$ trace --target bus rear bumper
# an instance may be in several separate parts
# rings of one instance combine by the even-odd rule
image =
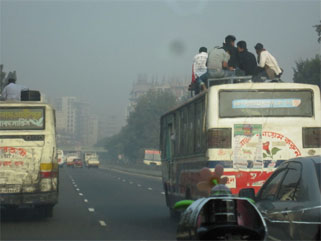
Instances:
[[[34,193],[30,194],[30,193],[9,194],[0,194],[0,207],[12,206],[21,207],[33,206],[42,205],[55,205],[58,201],[58,192],[48,192],[44,193]]]

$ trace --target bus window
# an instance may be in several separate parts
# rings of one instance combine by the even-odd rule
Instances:
[[[222,90],[219,94],[220,110],[219,114],[221,118],[240,117],[313,117],[313,95],[311,90]]]
[[[0,130],[45,130],[45,107],[1,107],[0,112]]]

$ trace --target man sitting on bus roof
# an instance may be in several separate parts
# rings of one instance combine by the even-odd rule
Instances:
[[[247,45],[245,41],[239,41],[237,44],[238,55],[239,59],[239,68],[243,71],[246,76],[253,76],[257,74],[258,70],[256,61],[256,57],[252,53],[247,50]]]
[[[235,40],[236,40],[235,36],[231,35],[229,35],[225,37],[225,42],[223,45],[226,50],[227,48],[230,56],[230,58],[228,62],[228,66],[229,70],[235,70],[239,65],[238,52],[236,47],[235,46]]]
[[[234,71],[229,70],[228,67],[228,62],[230,58],[229,51],[230,51],[230,47],[229,46],[225,47],[216,47],[212,48],[208,54],[207,67],[208,78],[220,78],[225,77],[232,76],[234,75]]]
[[[197,84],[198,85],[196,89],[195,94],[199,94],[197,93],[199,90],[206,89],[207,72],[207,68],[206,64],[208,56],[207,49],[206,47],[202,47],[199,49],[199,53],[196,55],[195,55],[193,63],[193,72],[195,76]]]
[[[2,92],[2,96],[1,96],[3,100],[15,100],[20,101],[21,97],[21,91],[25,90],[29,90],[25,86],[19,85],[15,83],[17,81],[13,78],[9,78],[8,81],[8,85],[6,86],[5,87]]]
[[[265,49],[264,50],[263,44],[259,43],[257,43],[254,48],[256,49],[256,52],[258,56],[258,65],[259,67],[264,69],[264,73],[270,80],[274,80],[275,78],[280,76],[282,73],[282,71],[277,62],[275,58]]]

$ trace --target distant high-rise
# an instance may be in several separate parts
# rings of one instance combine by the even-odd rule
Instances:
[[[98,119],[97,115],[90,113],[90,108],[89,103],[80,101],[75,97],[68,96],[56,99],[52,104],[53,104],[56,110],[56,124],[57,130],[58,144],[65,145],[80,146],[92,146],[97,143],[98,137]]]
[[[162,81],[158,81],[158,80],[157,76],[152,76],[152,78],[149,82],[146,75],[139,75],[137,81],[133,82],[133,87],[129,97],[129,103],[127,109],[127,116],[134,110],[137,103],[138,98],[143,95],[147,93],[150,90],[166,90],[170,91],[176,96],[177,100],[179,100],[189,95],[188,90],[188,85],[190,84],[190,80],[185,80],[187,79],[181,80],[182,79],[176,77],[168,78],[163,77]]]

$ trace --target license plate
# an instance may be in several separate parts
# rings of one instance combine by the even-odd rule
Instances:
[[[16,193],[20,191],[19,188],[0,188],[0,193]]]

